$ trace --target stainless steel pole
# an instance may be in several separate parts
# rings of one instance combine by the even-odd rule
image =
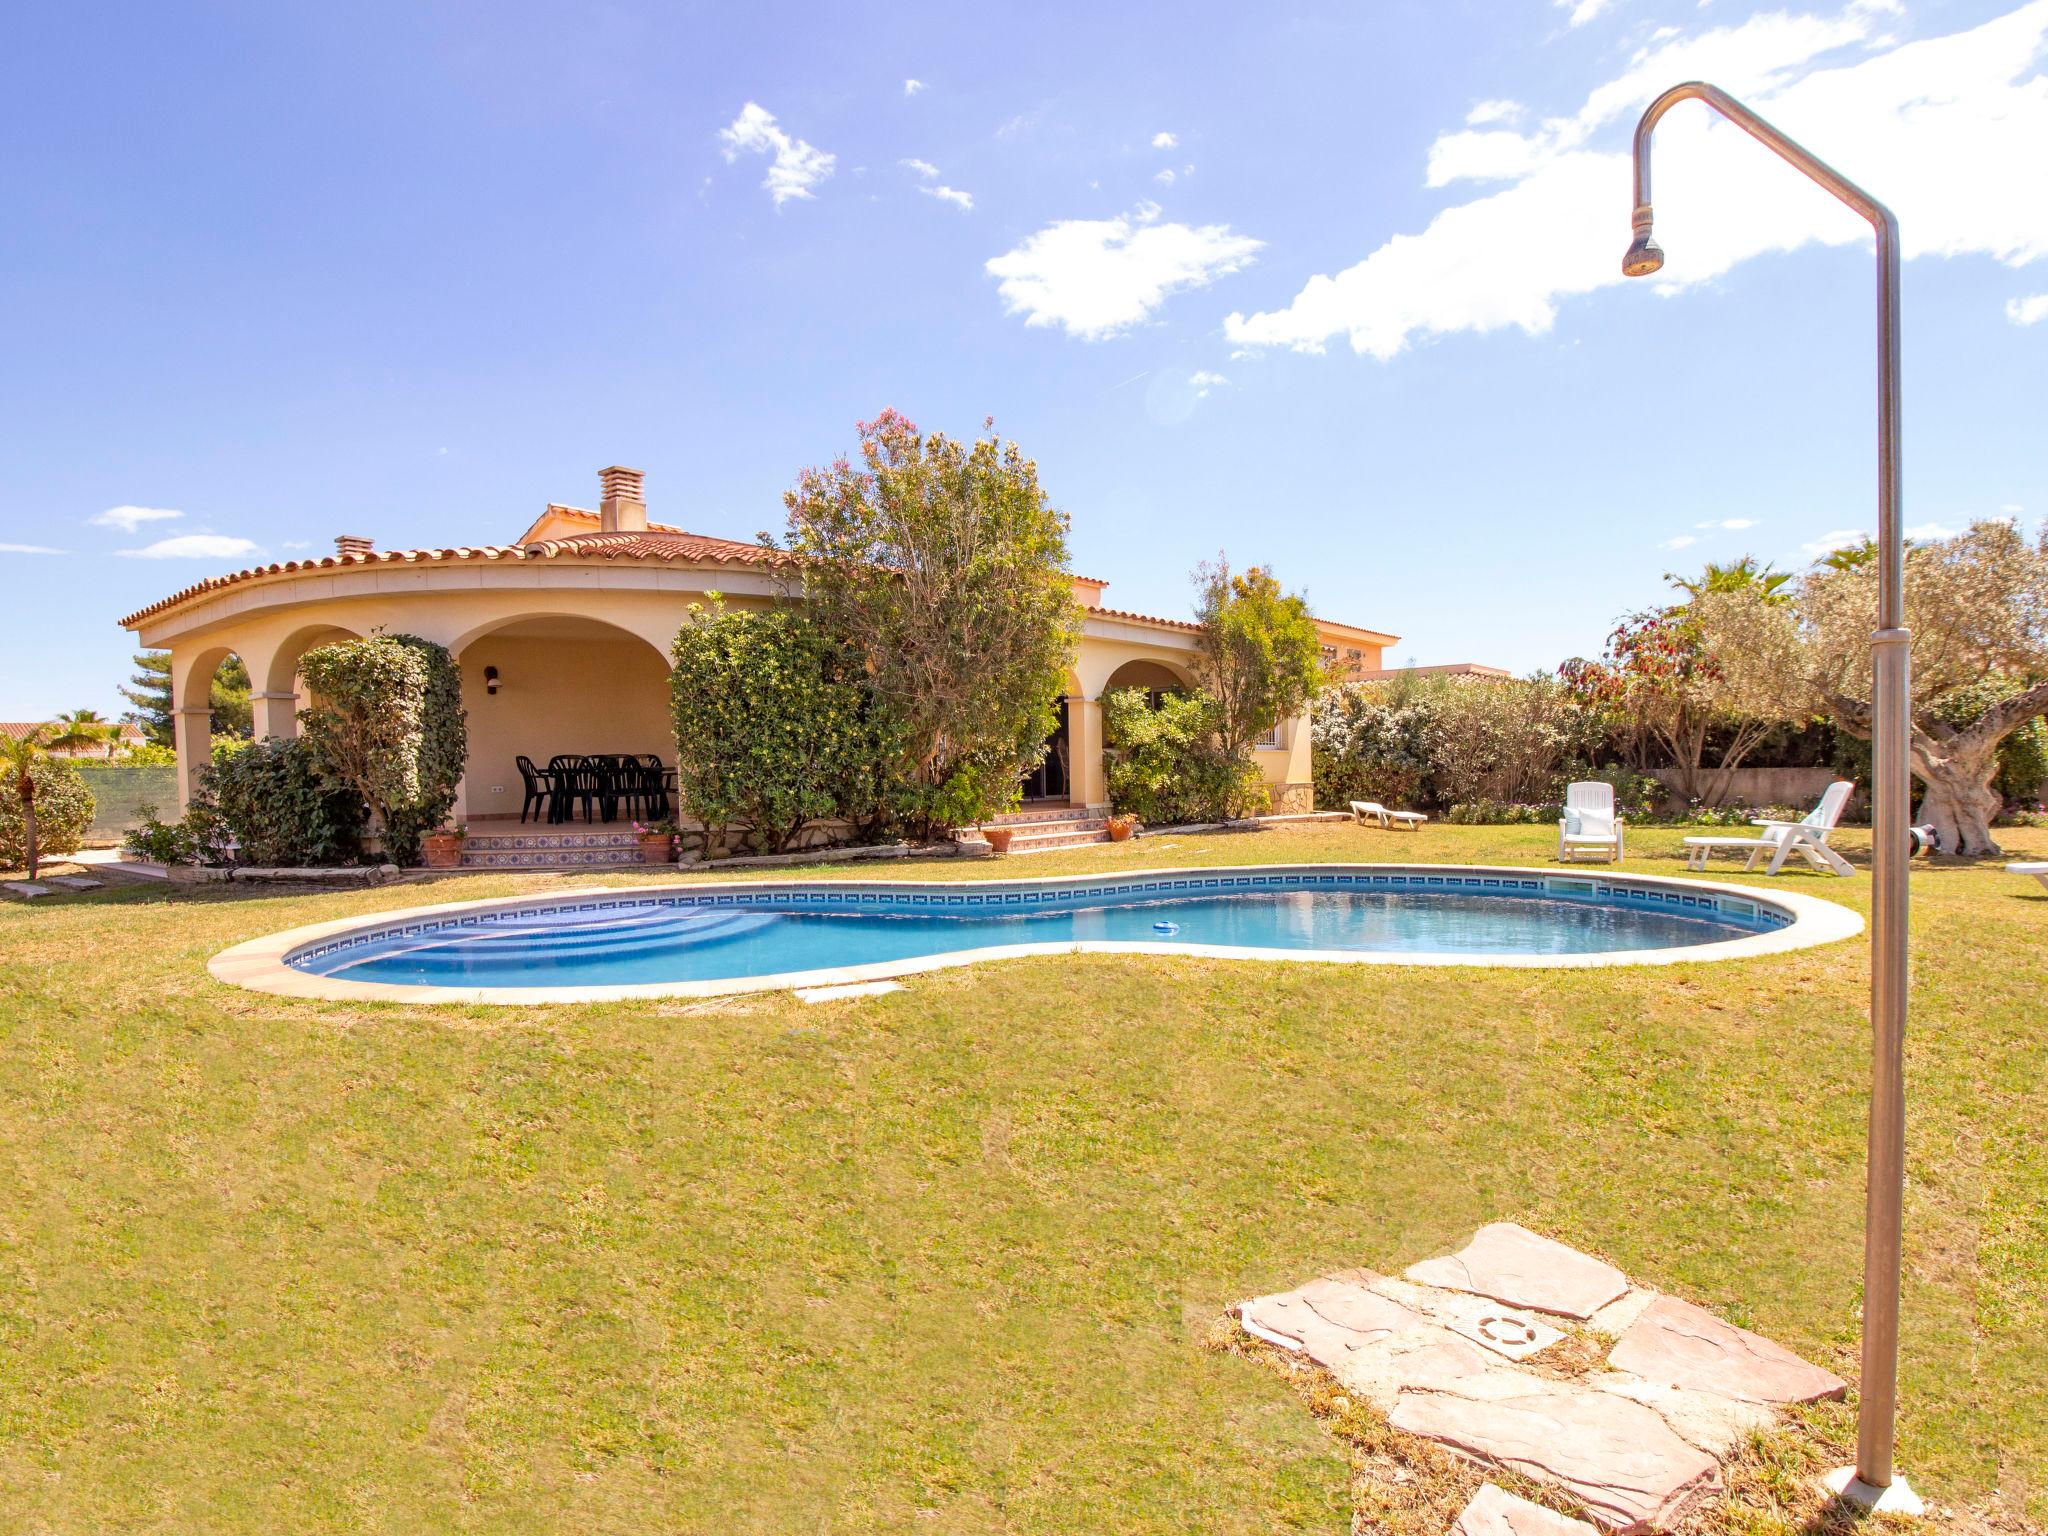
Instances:
[[[1877,535],[1879,571],[1877,628],[1873,636],[1872,750],[1873,866],[1871,970],[1872,1086],[1867,1149],[1863,1318],[1857,1464],[1830,1476],[1829,1486],[1849,1499],[1876,1508],[1919,1512],[1919,1501],[1894,1466],[1904,1175],[1904,1043],[1908,1006],[1908,888],[1910,636],[1904,625],[1901,501],[1900,264],[1897,220],[1884,205],[1732,97],[1705,82],[1687,82],[1665,91],[1645,109],[1635,132],[1633,238],[1622,268],[1631,277],[1659,271],[1664,257],[1652,237],[1650,143],[1657,121],[1680,100],[1700,99],[1871,222],[1876,242],[1878,291],[1879,506]]]

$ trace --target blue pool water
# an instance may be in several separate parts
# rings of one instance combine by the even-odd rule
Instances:
[[[584,896],[416,921],[321,942],[288,957],[297,969],[351,981],[501,987],[601,986],[723,980],[844,968],[994,946],[1081,941],[1268,949],[1519,955],[1565,955],[1683,947],[1739,938],[1784,925],[1787,916],[1744,899],[1587,880],[1381,875],[1157,876],[1120,883],[853,887],[816,886]]]

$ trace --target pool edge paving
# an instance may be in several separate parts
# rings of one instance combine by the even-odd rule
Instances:
[[[1797,892],[1660,875],[1572,872],[1526,866],[1342,863],[1149,869],[1113,874],[961,881],[815,880],[668,883],[567,893],[557,897],[518,896],[431,905],[298,927],[237,944],[211,957],[207,969],[218,981],[260,992],[309,1000],[439,1005],[523,1005],[703,997],[852,985],[1004,959],[1063,954],[1126,954],[1295,963],[1562,969],[1703,963],[1784,953],[1840,941],[1863,931],[1863,917],[1836,903]],[[565,986],[476,986],[353,981],[297,969],[290,961],[345,936],[372,937],[494,914],[646,904],[754,904],[848,892],[860,900],[923,902],[1015,901],[1103,893],[1168,881],[1255,893],[1299,882],[1301,888],[1411,880],[1428,892],[1479,894],[1510,879],[1519,884],[1540,880],[1545,895],[1598,898],[1603,888],[1623,899],[1651,894],[1698,907],[1701,894],[1787,914],[1785,925],[1739,938],[1670,948],[1548,954],[1334,950],[1089,940],[997,945],[845,966],[731,978]]]

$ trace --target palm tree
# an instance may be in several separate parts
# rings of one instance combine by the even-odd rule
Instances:
[[[55,727],[45,725],[36,727],[20,738],[0,735],[0,782],[11,782],[20,801],[23,823],[27,875],[32,882],[37,876],[39,864],[38,832],[35,805],[35,769],[47,760],[49,742]]]
[[[1693,599],[1710,592],[1730,592],[1755,589],[1763,601],[1777,606],[1790,601],[1790,594],[1779,591],[1792,579],[1791,573],[1779,572],[1767,565],[1759,566],[1754,556],[1746,555],[1739,560],[1725,564],[1710,561],[1698,578],[1689,578],[1666,572],[1666,582],[1685,591]]]
[[[119,746],[121,728],[118,723],[107,719],[93,709],[83,708],[58,714],[51,726],[57,733],[45,744],[52,749],[73,750],[105,743],[110,762]]]

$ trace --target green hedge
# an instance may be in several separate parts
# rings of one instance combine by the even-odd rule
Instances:
[[[1118,815],[1134,815],[1149,825],[1169,825],[1218,820],[1260,808],[1265,789],[1256,768],[1233,760],[1216,745],[1217,705],[1204,695],[1168,692],[1155,703],[1145,689],[1117,689],[1102,696],[1106,778],[1111,807]]]
[[[366,810],[361,795],[323,779],[313,747],[302,738],[262,740],[206,769],[202,776],[202,789],[236,839],[239,862],[245,865],[303,867],[348,864],[359,858]]]

